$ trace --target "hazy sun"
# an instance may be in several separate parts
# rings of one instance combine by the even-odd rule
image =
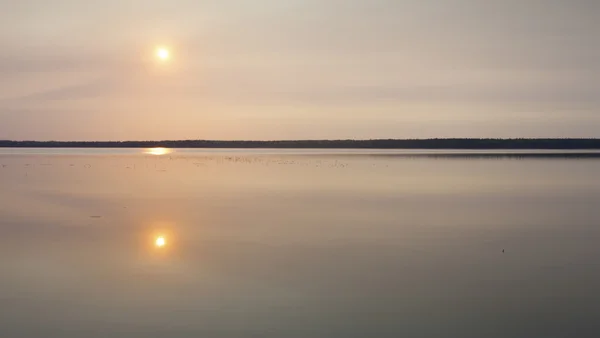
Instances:
[[[164,247],[166,245],[166,241],[164,237],[160,236],[156,238],[155,242],[155,246],[159,248]]]
[[[168,49],[164,47],[158,47],[156,51],[156,56],[161,60],[165,61],[169,59],[170,55],[170,53]]]

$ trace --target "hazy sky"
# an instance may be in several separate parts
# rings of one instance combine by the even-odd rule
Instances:
[[[146,139],[254,139],[476,137],[596,137],[600,128],[600,1],[594,0],[235,0],[115,0],[93,1],[69,0],[0,0],[0,139],[79,140]],[[157,63],[153,54],[157,45],[169,46],[173,58],[166,64]]]

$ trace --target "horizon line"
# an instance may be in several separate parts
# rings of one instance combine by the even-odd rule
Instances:
[[[27,142],[42,143],[123,143],[146,142],[256,142],[260,143],[269,142],[358,142],[381,141],[454,141],[458,140],[467,141],[490,140],[499,141],[552,141],[559,140],[563,141],[574,140],[599,141],[600,137],[507,137],[435,137],[431,138],[365,138],[355,139],[351,138],[325,139],[241,139],[237,140],[231,139],[171,139],[145,140],[141,139],[121,140],[64,140],[54,139],[46,140],[24,139],[19,140],[11,139],[0,139],[0,142],[21,143]]]
[[[263,141],[238,140],[234,141],[206,140],[173,140],[151,141],[16,141],[0,140],[0,148],[142,148],[219,149],[435,149],[510,150],[600,150],[600,139],[578,138],[520,138],[510,139],[488,138],[439,138],[437,139],[380,139],[358,140],[349,139],[345,140],[285,140]]]

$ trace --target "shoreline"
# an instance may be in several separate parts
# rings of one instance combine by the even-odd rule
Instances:
[[[158,148],[156,147],[187,149],[333,149],[388,149],[451,150],[600,150],[600,139],[580,138],[554,139],[496,139],[448,138],[446,139],[383,139],[361,140],[286,140],[258,141],[196,140],[129,141],[24,141],[0,140],[0,148]]]

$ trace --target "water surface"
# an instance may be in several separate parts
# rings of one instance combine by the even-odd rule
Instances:
[[[4,337],[517,337],[596,337],[600,331],[600,259],[600,179],[600,159],[597,152],[511,151],[415,151],[238,150],[177,150],[157,156],[135,149],[0,149],[0,334]],[[164,247],[155,246],[159,236],[165,239]]]

